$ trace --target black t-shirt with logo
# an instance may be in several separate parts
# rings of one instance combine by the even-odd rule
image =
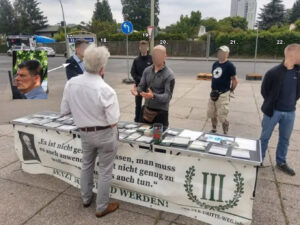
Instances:
[[[229,90],[230,90],[231,80],[232,77],[236,75],[236,69],[234,65],[229,61],[227,61],[224,63],[220,64],[218,61],[214,63],[212,69],[212,86],[211,84],[212,90],[217,90],[221,92],[225,92]]]

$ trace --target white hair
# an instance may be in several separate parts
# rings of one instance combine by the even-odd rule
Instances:
[[[108,59],[110,56],[110,54],[108,50],[105,46],[97,47],[95,45],[91,45],[85,50],[84,55],[83,61],[85,68],[85,70],[90,73],[98,74],[102,67],[104,67],[107,63]]]

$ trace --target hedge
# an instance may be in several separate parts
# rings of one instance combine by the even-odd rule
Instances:
[[[237,33],[213,33],[211,40],[211,52],[214,52],[219,46],[224,45],[228,45],[231,50],[231,55],[240,56],[254,56],[255,52],[256,38],[256,32],[249,32]],[[279,57],[283,57],[284,53],[284,49],[288,44],[295,43],[300,43],[300,32],[289,32],[291,31],[273,33],[266,31],[260,31],[258,38],[258,56],[271,56],[275,58]]]

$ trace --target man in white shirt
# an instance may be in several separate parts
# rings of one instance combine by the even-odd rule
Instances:
[[[76,124],[80,129],[83,153],[83,160],[80,185],[84,208],[90,206],[92,200],[93,178],[96,157],[99,156],[98,191],[96,205],[96,216],[101,217],[109,213],[114,211],[119,207],[119,203],[109,203],[109,198],[110,184],[112,177],[113,162],[117,151],[118,135],[118,131],[116,125],[118,123],[120,115],[119,105],[116,93],[101,77],[104,73],[105,66],[107,63],[110,54],[106,47],[96,47],[92,45],[85,50],[83,62],[86,70],[82,76],[78,76],[71,79],[66,84],[61,105],[61,113],[66,115],[71,113]]]

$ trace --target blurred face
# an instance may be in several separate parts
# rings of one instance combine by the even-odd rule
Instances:
[[[83,43],[77,47],[76,50],[76,55],[82,60],[84,56],[84,53],[86,49],[89,45],[85,43]]]
[[[218,50],[217,55],[218,60],[222,62],[223,61],[227,60],[227,59],[229,55],[230,54],[221,50]]]
[[[141,55],[147,55],[147,53],[149,50],[149,49],[148,45],[140,45],[139,48]]]
[[[166,53],[166,49],[164,47],[160,47],[158,48],[154,48],[152,55],[153,64],[158,67],[163,65],[167,57]]]
[[[300,63],[300,61],[299,50],[297,49],[294,49],[287,51],[285,54],[286,61],[287,59],[290,63],[295,65]]]
[[[17,89],[21,92],[25,94],[29,92],[38,86],[40,86],[40,77],[39,75],[33,76],[30,74],[27,68],[21,68],[23,69],[18,69],[16,79],[15,77],[15,82],[14,82],[17,87]]]

